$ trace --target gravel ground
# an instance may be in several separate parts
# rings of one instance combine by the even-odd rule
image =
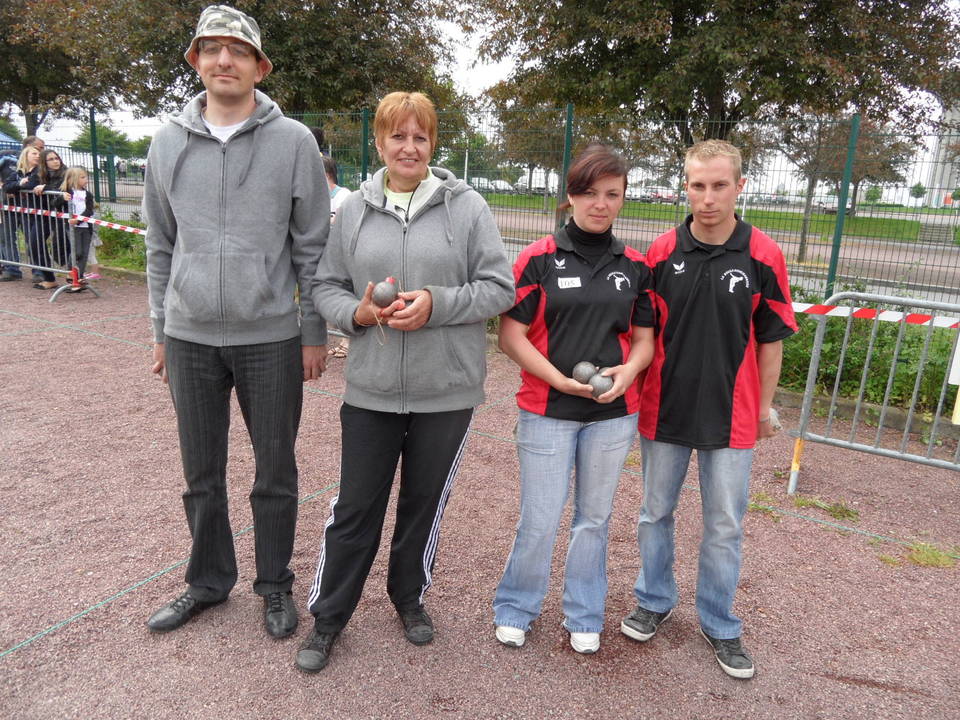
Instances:
[[[745,618],[745,641],[759,668],[752,682],[734,681],[721,672],[699,634],[693,600],[700,521],[695,473],[683,494],[677,520],[677,574],[682,599],[673,617],[650,644],[636,644],[618,632],[619,621],[633,606],[631,590],[638,568],[634,529],[643,487],[635,454],[623,474],[610,532],[608,620],[601,651],[592,657],[574,654],[561,627],[560,591],[554,582],[525,648],[511,651],[494,641],[490,603],[517,519],[517,463],[512,439],[518,371],[504,355],[489,355],[488,403],[477,410],[468,452],[446,514],[435,579],[426,601],[438,627],[435,643],[419,648],[406,643],[385,591],[385,554],[378,556],[357,613],[337,644],[329,667],[317,676],[303,676],[292,667],[295,650],[309,623],[292,640],[272,641],[261,627],[261,602],[250,590],[254,569],[249,504],[253,457],[238,411],[234,414],[228,479],[241,578],[229,601],[167,636],[149,635],[143,620],[180,590],[189,537],[179,497],[182,483],[172,407],[166,389],[148,373],[150,340],[143,283],[116,276],[102,281],[103,297],[64,295],[54,305],[25,282],[0,284],[0,501],[5,509],[0,530],[0,571],[5,578],[0,619],[0,704],[9,718],[285,718],[290,716],[353,718],[956,718],[959,701],[958,569],[919,566],[908,561],[906,543],[924,542],[955,552],[960,546],[958,474],[810,444],[803,453],[802,495],[845,504],[860,516],[838,521],[816,507],[797,507],[784,491],[794,442],[787,434],[766,442],[757,451],[752,492],[757,506],[746,519],[745,559],[736,610]],[[302,502],[293,565],[296,597],[302,613],[324,522],[338,482],[338,410],[344,360],[334,360],[323,380],[308,385],[299,445]],[[553,577],[559,579],[566,539],[562,530]],[[782,412],[786,428],[797,427],[797,410]]]

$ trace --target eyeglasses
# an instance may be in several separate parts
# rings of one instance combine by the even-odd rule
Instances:
[[[215,40],[201,39],[198,44],[199,53],[209,57],[218,56],[223,48],[227,48],[232,57],[240,59],[248,59],[257,55],[256,50],[250,45],[242,42],[224,43]]]

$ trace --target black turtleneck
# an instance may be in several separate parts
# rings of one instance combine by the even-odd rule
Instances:
[[[578,227],[571,217],[565,228],[566,232],[572,243],[575,251],[594,266],[600,261],[609,250],[613,236],[610,226],[603,233],[594,233],[588,232]]]

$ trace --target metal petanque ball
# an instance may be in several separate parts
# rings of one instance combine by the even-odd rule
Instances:
[[[592,393],[593,397],[596,398],[607,392],[613,387],[614,383],[613,379],[602,375],[599,372],[590,378],[588,384],[593,388]],[[602,369],[606,370],[607,368]]]
[[[588,361],[581,361],[574,366],[572,373],[573,379],[580,383],[585,384],[589,383],[590,378],[597,373],[597,367]]]
[[[397,299],[398,291],[396,283],[393,278],[389,278],[376,284],[372,292],[372,302],[379,307],[383,308],[387,307]]]

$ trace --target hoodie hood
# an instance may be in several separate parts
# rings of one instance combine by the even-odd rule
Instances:
[[[443,233],[449,245],[454,243],[454,223],[450,205],[455,197],[474,190],[467,183],[457,177],[450,171],[444,168],[431,166],[428,171],[442,183],[415,213],[410,220],[439,204],[444,204],[444,214]],[[384,188],[387,169],[385,167],[378,170],[373,177],[361,183],[360,192],[364,202],[364,208],[348,244],[351,253],[355,250],[363,217],[371,206],[382,211],[390,212],[387,208],[387,199]]]
[[[174,166],[171,183],[175,183],[192,140],[194,133],[210,138],[216,137],[211,134],[203,120],[202,111],[206,104],[206,91],[197,95],[187,103],[179,114],[171,117],[170,122],[186,130]],[[247,146],[250,150],[237,186],[243,185],[249,173],[253,159],[252,149],[256,146],[256,136],[265,124],[284,116],[278,106],[265,94],[258,90],[254,90],[256,106],[253,112],[230,139],[253,129],[254,135],[253,141]]]

